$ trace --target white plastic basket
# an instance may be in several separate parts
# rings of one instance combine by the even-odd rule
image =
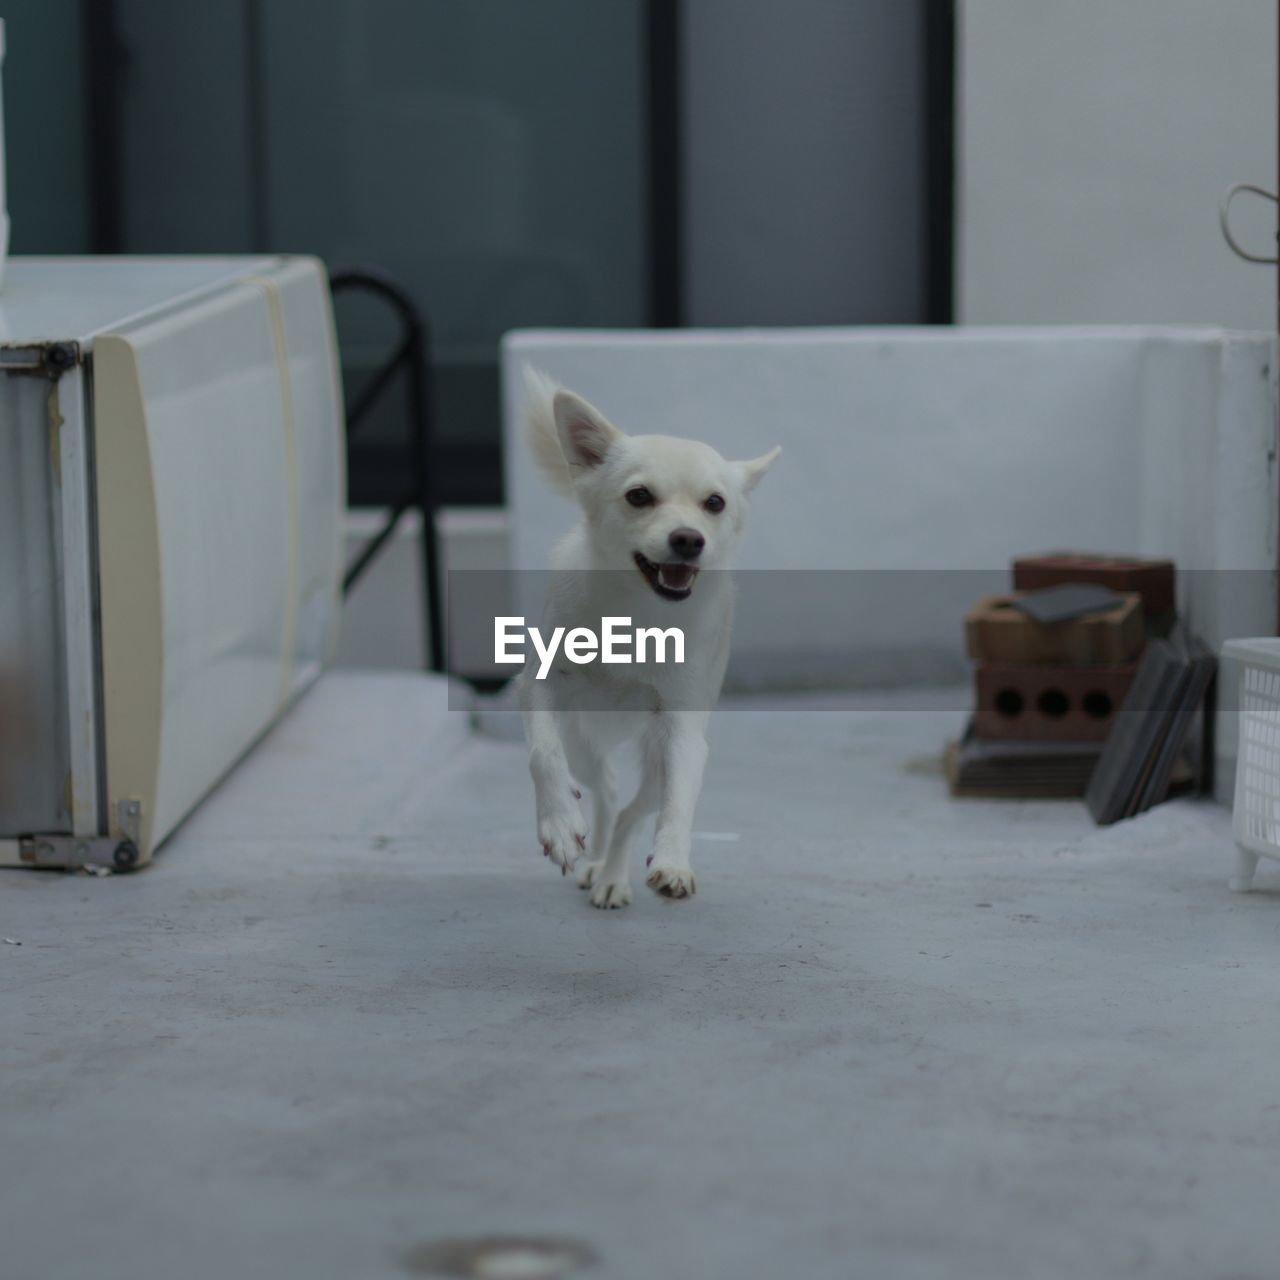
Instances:
[[[1233,833],[1238,847],[1236,875],[1229,881],[1232,891],[1249,891],[1260,856],[1280,859],[1280,637],[1227,641],[1222,655],[1239,663],[1239,732],[1233,812]]]

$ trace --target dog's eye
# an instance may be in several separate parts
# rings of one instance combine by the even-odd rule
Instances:
[[[719,514],[725,509],[725,501],[723,497],[717,493],[712,493],[705,501],[703,505],[705,510],[713,514]]]
[[[626,499],[630,505],[637,508],[648,506],[654,504],[654,498],[650,490],[642,486],[637,486],[627,491],[625,495]]]

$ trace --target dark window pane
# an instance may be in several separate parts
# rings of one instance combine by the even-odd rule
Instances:
[[[643,0],[271,0],[195,9],[178,24],[159,0],[120,0],[120,30],[129,54],[123,126],[126,249],[138,252],[231,252],[261,249],[317,253],[332,265],[373,262],[399,276],[420,300],[433,326],[438,433],[448,458],[491,471],[486,483],[469,474],[458,487],[497,499],[499,417],[496,344],[507,329],[529,325],[640,326],[647,322]],[[392,470],[403,422],[395,396],[362,429],[353,452],[353,496],[391,499],[380,477]],[[344,300],[341,327],[345,368],[353,386],[374,368],[388,341],[381,317]]]

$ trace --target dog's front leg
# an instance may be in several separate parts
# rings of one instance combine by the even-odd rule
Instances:
[[[545,685],[526,671],[522,677],[521,698],[530,769],[535,791],[537,834],[544,854],[565,874],[584,850],[587,832],[570,774],[551,696]]]
[[[691,843],[694,812],[700,791],[708,748],[705,735],[708,716],[705,712],[663,713],[660,719],[655,755],[661,770],[659,812],[654,849],[648,860],[647,884],[660,895],[672,898],[685,898],[696,893],[696,883],[691,866]]]

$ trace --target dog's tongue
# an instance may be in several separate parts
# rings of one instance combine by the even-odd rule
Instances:
[[[684,564],[660,564],[659,569],[659,578],[661,585],[671,589],[681,590],[689,586],[696,572],[694,567]]]

